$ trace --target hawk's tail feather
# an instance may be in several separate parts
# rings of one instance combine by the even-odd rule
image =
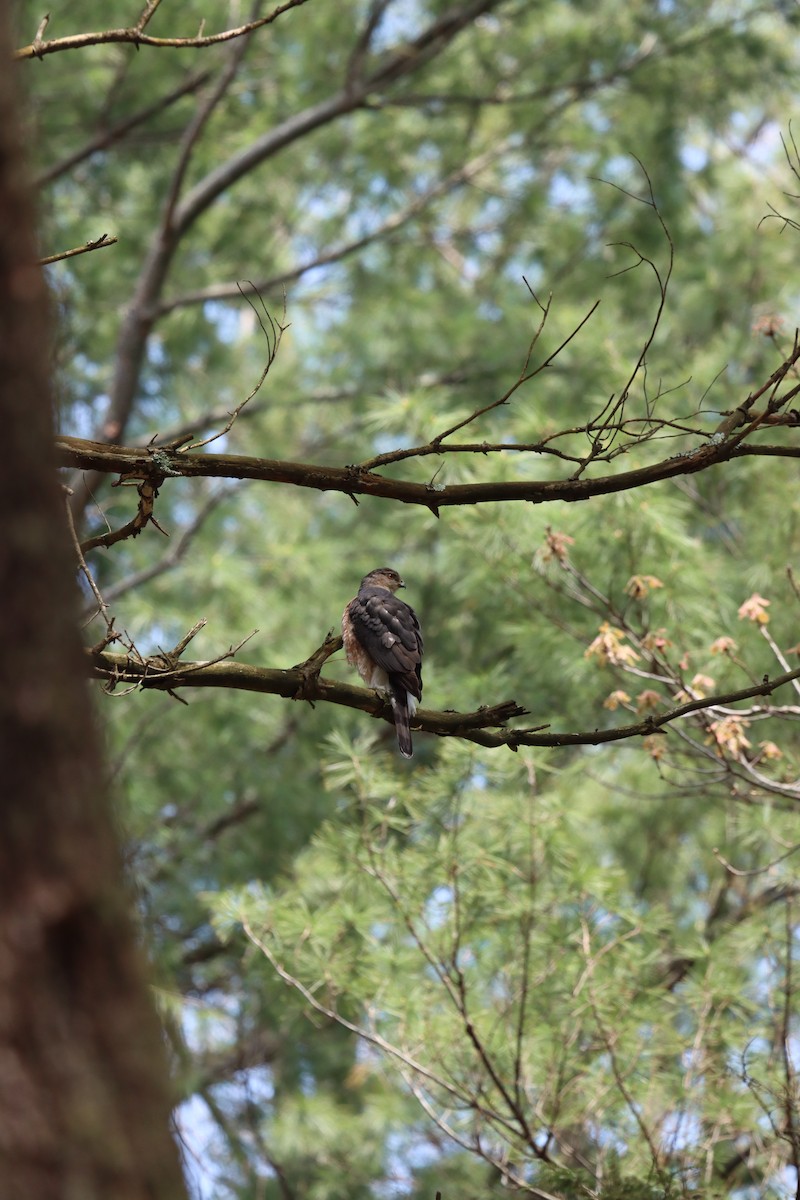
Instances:
[[[413,749],[409,723],[409,708],[406,689],[401,687],[391,689],[391,700],[399,750],[404,757],[409,758],[413,757]]]

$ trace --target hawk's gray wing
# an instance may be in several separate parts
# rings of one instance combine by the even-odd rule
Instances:
[[[392,690],[401,688],[408,692],[417,700],[421,699],[422,691],[421,668],[423,641],[418,619],[410,606],[383,588],[362,587],[358,595],[347,608],[355,637],[370,659],[387,673]]]

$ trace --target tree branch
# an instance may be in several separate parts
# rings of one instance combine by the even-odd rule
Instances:
[[[321,267],[333,265],[397,231],[423,213],[434,201],[471,182],[507,149],[508,141],[503,141],[452,172],[429,189],[389,215],[373,229],[359,238],[330,247],[304,262],[278,274],[250,283],[237,282],[214,284],[164,300],[157,307],[157,316],[161,317],[179,308],[213,301],[236,300],[250,292],[267,293],[299,280],[308,273]]]
[[[202,87],[209,80],[210,74],[207,70],[190,76],[180,85],[131,117],[103,130],[73,153],[44,170],[36,178],[36,187],[42,187],[54,181],[94,154],[122,140],[127,134],[159,113],[167,109],[177,101]]]
[[[114,245],[118,242],[117,236],[111,237],[104,233],[98,239],[86,243],[85,245],[39,259],[39,266],[46,266],[51,265],[56,262],[61,261],[99,249]]]
[[[496,502],[525,501],[536,504],[557,501],[578,502],[597,496],[632,490],[668,479],[699,473],[729,460],[754,455],[800,458],[800,446],[750,446],[737,439],[712,440],[694,449],[634,470],[595,477],[558,480],[519,480],[445,485],[390,478],[356,466],[339,467],[244,456],[183,453],[169,448],[126,447],[61,435],[56,438],[56,457],[60,466],[101,473],[147,476],[148,472],[169,477],[213,477],[283,483],[324,491],[337,491],[352,497],[367,496],[427,507],[437,515],[441,508]]]
[[[117,365],[107,412],[97,433],[109,441],[123,436],[129,420],[147,342],[158,314],[156,307],[181,238],[216,198],[249,172],[301,137],[367,104],[371,94],[415,72],[450,43],[456,35],[483,14],[499,6],[502,0],[473,0],[447,9],[417,36],[391,49],[371,74],[364,76],[354,88],[351,80],[327,98],[282,122],[206,175],[179,200],[173,195],[151,243],[121,327],[116,350]],[[73,511],[81,511],[89,500],[95,480],[90,477],[74,490]],[[252,25],[238,32],[251,32]]]
[[[326,659],[341,648],[341,637],[330,633],[321,647],[304,662],[288,669],[269,668],[230,661],[230,654],[217,661],[178,662],[179,653],[157,654],[145,659],[97,647],[86,651],[89,674],[105,681],[109,691],[119,683],[170,692],[182,687],[221,687],[281,696],[287,699],[328,702],[364,712],[373,717],[393,723],[391,704],[375,691],[323,678],[318,674]],[[506,721],[527,715],[527,710],[512,699],[465,714],[452,710],[418,709],[412,727],[438,736],[462,738],[490,748],[505,746],[515,751],[521,746],[559,747],[600,744],[653,735],[671,723],[693,713],[767,694],[800,677],[799,668],[748,688],[684,703],[658,716],[650,715],[639,722],[615,728],[575,732],[541,733],[546,726],[523,729],[505,729]]]
[[[104,589],[104,600],[106,604],[112,603],[128,592],[136,590],[152,580],[171,570],[182,560],[192,541],[214,509],[230,495],[232,491],[223,489],[207,498],[190,524],[185,527],[178,538],[172,542],[168,550],[161,558],[109,585]],[[136,518],[130,524],[130,535],[135,536],[134,526]],[[108,546],[109,542],[104,539],[94,545]]]
[[[43,19],[32,43],[15,51],[12,58],[17,61],[39,58],[62,51],[80,49],[95,45],[113,43],[128,43],[137,47],[146,46],[157,48],[200,49],[242,37],[260,28],[270,24],[287,11],[305,4],[308,0],[286,0],[268,15],[244,25],[211,35],[176,38],[160,38],[144,33],[144,27],[151,14],[147,9],[140,21],[134,26],[95,32],[88,32],[45,41],[42,36],[49,22],[49,14]]]

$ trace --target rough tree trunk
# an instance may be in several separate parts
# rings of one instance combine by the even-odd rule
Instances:
[[[169,1132],[169,1088],[160,1032],[128,913],[120,862],[103,793],[102,768],[80,664],[73,563],[51,451],[46,295],[36,266],[32,205],[20,149],[10,59],[7,3],[0,1],[0,519],[0,1196],[5,1200],[137,1200],[184,1195],[177,1152]]]

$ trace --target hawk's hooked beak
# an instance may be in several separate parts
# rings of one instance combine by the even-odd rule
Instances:
[[[397,585],[398,588],[405,588],[405,582],[400,579]]]

